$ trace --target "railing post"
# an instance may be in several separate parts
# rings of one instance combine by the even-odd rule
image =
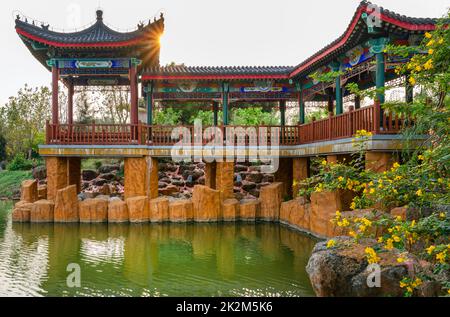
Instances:
[[[312,141],[316,140],[315,139],[315,124],[316,118],[314,117],[313,116],[311,120],[312,122],[311,126],[312,128]]]
[[[355,133],[355,128],[354,115],[353,110],[354,112],[354,106],[350,106],[349,109],[349,113],[350,129],[350,137],[354,135]]]
[[[333,112],[332,114],[330,111],[329,116],[327,120],[328,124],[328,136],[329,140],[332,140],[332,126]]]
[[[373,114],[373,121],[374,127],[373,125],[374,133],[377,134],[380,132],[380,105],[379,101],[375,101],[374,109]],[[381,121],[382,123],[384,120],[384,118],[382,118]]]
[[[139,121],[137,127],[137,128],[138,144],[141,145],[142,145],[141,132],[142,132],[141,129],[141,121]]]
[[[49,120],[46,120],[46,144],[50,144],[50,131]]]
[[[96,127],[95,124],[95,120],[93,120],[92,123],[91,139],[91,143],[94,144],[95,142],[95,131]]]

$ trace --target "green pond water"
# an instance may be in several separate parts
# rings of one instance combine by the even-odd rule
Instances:
[[[11,222],[11,203],[0,202],[0,296],[314,296],[305,268],[315,242],[310,238],[283,226],[265,223],[249,224],[242,223],[230,224],[144,224],[140,225],[74,224],[20,224]],[[74,271],[66,271],[70,263],[79,264],[81,287],[70,288],[67,284],[67,278]]]

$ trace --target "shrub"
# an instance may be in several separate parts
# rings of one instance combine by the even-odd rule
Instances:
[[[14,171],[24,171],[29,170],[33,168],[33,161],[29,160],[27,160],[23,154],[19,152],[7,166],[7,170]]]

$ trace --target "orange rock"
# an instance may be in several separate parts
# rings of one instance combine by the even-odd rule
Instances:
[[[221,192],[222,199],[229,199],[234,198],[234,191],[233,193],[234,185],[234,162],[216,162],[216,176],[215,185],[217,190]]]
[[[333,224],[329,221],[335,216],[336,211],[348,210],[354,194],[352,192],[339,190],[338,191],[326,192],[315,192],[311,194],[311,209],[310,226],[311,232],[320,236],[327,237],[333,236],[334,228]]]
[[[240,215],[240,219],[244,221],[255,221],[258,216],[259,216],[260,210],[260,201],[256,199],[254,200],[250,200],[242,201],[239,207]]]
[[[47,185],[39,185],[38,188],[38,196],[39,200],[46,200],[47,198]]]
[[[35,180],[24,180],[21,185],[21,201],[32,203],[38,200],[38,182]]]
[[[226,199],[226,200],[222,202],[222,217],[223,221],[234,221],[238,219],[239,217],[239,201],[236,199]]]
[[[177,200],[179,201],[174,201],[169,204],[169,209],[170,221],[173,222],[183,222],[192,221],[193,217],[193,204],[191,200]]]
[[[408,207],[406,206],[402,206],[404,207],[399,207],[393,208],[390,212],[391,215],[395,217],[400,216],[402,220],[406,220],[407,219]]]
[[[77,194],[77,189],[76,185],[72,185],[59,190],[58,189],[56,196],[54,214],[54,222],[79,222],[79,204]]]
[[[111,193],[111,188],[109,184],[105,184],[100,188],[99,193],[103,195],[110,195]]]
[[[108,222],[108,208],[109,202],[104,199],[93,198],[95,199],[87,199],[79,203],[79,208],[80,222],[89,223]]]
[[[162,222],[169,221],[169,202],[168,198],[164,197],[161,197],[150,200],[150,221],[153,222]]]
[[[304,199],[301,197],[287,202],[283,202],[281,206],[280,217],[280,221],[303,230],[309,230],[310,224],[309,226],[310,210],[310,204],[306,203]]]
[[[365,156],[366,164],[366,169],[377,173],[381,173],[385,171],[387,171],[391,168],[393,164],[393,160],[392,153],[384,152],[369,152],[371,151],[367,152]]]
[[[68,183],[68,175],[67,171],[68,167],[67,158],[63,157],[46,157],[47,181],[47,187],[48,185],[47,194],[47,200],[56,200],[57,191],[66,187]]]
[[[40,223],[46,223],[53,222],[54,220],[54,209],[55,205],[53,201],[43,200],[39,200],[33,204],[31,211],[30,220],[31,222]]]
[[[149,157],[139,157],[135,158],[124,158],[124,181],[125,199],[140,196],[147,196],[151,199],[158,197],[158,163],[157,159]]]
[[[112,201],[109,203],[108,212],[108,222],[115,223],[129,222],[129,215],[128,208],[126,202],[119,200],[114,200],[116,201]]]
[[[12,221],[15,222],[30,222],[31,211],[33,206],[33,203],[31,203],[23,201],[19,201],[15,206],[15,207],[12,213]]]
[[[195,221],[203,222],[208,221],[218,221],[221,217],[221,195],[220,191],[211,189],[205,186],[199,185],[194,186],[193,195],[192,199],[194,208],[194,217]]]
[[[138,197],[134,197],[126,199],[126,202],[128,207],[129,217],[129,221],[133,223],[144,222],[148,222],[150,218],[148,198],[145,196],[136,196]]]
[[[277,182],[261,188],[260,195],[259,200],[260,198],[261,206],[260,215],[261,219],[271,221],[278,221],[280,217],[280,207],[282,202],[283,186],[282,182]]]

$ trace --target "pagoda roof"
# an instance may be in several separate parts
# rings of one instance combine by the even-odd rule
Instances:
[[[142,79],[145,80],[226,80],[241,80],[272,79],[288,79],[290,73],[295,68],[291,66],[196,66],[174,65],[168,66],[146,68],[143,72]]]
[[[150,22],[146,25],[139,25],[135,31],[122,33],[114,30],[107,26],[103,21],[103,12],[97,9],[97,18],[95,23],[83,30],[76,32],[67,33],[54,31],[50,30],[49,25],[30,23],[27,20],[23,21],[19,15],[16,19],[16,30],[18,34],[30,40],[35,41],[50,46],[61,48],[81,48],[85,47],[89,48],[96,47],[124,47],[138,45],[144,39],[146,34],[156,26],[163,28],[163,23],[164,19],[161,14],[160,19]]]
[[[374,12],[375,5],[367,1],[361,1],[353,17],[346,30],[340,37],[321,49],[305,60],[296,66],[290,76],[291,77],[306,75],[310,73],[332,61],[342,54],[368,39],[376,34],[369,34],[366,22],[363,18],[363,13],[376,15],[381,20],[381,32],[378,36],[386,35],[390,32],[397,33],[422,33],[434,30],[437,22],[436,18],[421,18],[409,17],[393,12],[382,7],[377,7],[379,10],[379,14]]]

